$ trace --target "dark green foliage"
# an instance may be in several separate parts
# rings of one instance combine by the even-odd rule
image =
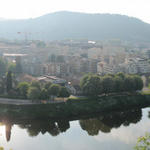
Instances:
[[[36,87],[30,87],[28,90],[28,91],[27,95],[29,99],[34,100],[38,100],[40,96],[40,90]]]
[[[12,88],[12,75],[11,71],[8,71],[6,78],[6,88],[8,94]]]
[[[49,82],[45,84],[44,87],[44,88],[48,90],[48,89],[51,85],[53,83]]]
[[[87,75],[84,75],[80,81],[80,87],[83,88],[84,87],[84,83],[85,85],[88,79],[90,75],[91,76],[90,74],[85,74]]]
[[[1,78],[4,74],[5,75],[7,69],[7,65],[5,61],[3,60],[5,59],[0,58],[0,76]]]
[[[105,94],[113,92],[114,88],[113,90],[114,87],[114,84],[113,77],[109,76],[104,76],[102,79],[102,90],[104,94],[105,92]]]
[[[18,85],[19,95],[23,97],[23,98],[27,98],[27,93],[30,85],[28,84],[30,83],[24,82],[20,82]]]
[[[125,74],[121,72],[117,73],[116,76],[118,76],[122,79],[126,78],[125,77]]]
[[[135,88],[137,90],[142,90],[143,86],[143,81],[140,79],[142,78],[137,75],[134,76]]]
[[[82,87],[83,93],[85,93],[87,95],[91,95],[92,97],[92,95],[96,96],[102,93],[101,89],[102,91],[101,81],[100,77],[95,75],[93,75],[89,76],[86,80],[85,85],[84,83]]]
[[[87,131],[89,135],[95,136],[93,135],[98,135],[99,131],[103,132],[104,133],[110,133],[113,128],[117,128],[121,126],[121,125],[125,126],[129,126],[132,123],[136,123],[140,121],[142,116],[142,112],[141,109],[136,109],[138,108],[134,109],[118,112],[114,112],[103,114],[102,117],[93,118],[86,120],[80,120],[79,122],[82,129]]]
[[[124,91],[129,91],[130,92],[135,91],[135,87],[134,78],[133,77],[128,75],[128,77],[127,75],[125,79],[124,80]]]
[[[5,89],[5,85],[3,80],[2,82],[0,79],[0,94],[3,94]]]
[[[40,92],[40,94],[39,99],[43,100],[47,100],[49,98],[48,93],[48,92],[44,87]]]
[[[112,91],[117,92],[122,92],[124,90],[123,87],[123,83],[124,83],[123,79],[119,76],[115,76],[114,79],[114,90]]]
[[[88,96],[94,96],[99,95],[103,93],[107,94],[110,93],[128,92],[134,92],[138,90],[142,90],[143,86],[143,82],[140,76],[136,75],[127,75],[123,73],[118,73],[115,75],[106,75],[102,77],[101,76],[93,75],[88,75],[88,74],[83,77],[80,82],[80,86],[82,90],[83,93]]]
[[[50,93],[47,93],[54,96],[58,96],[60,88],[60,85],[56,84],[52,84],[49,88],[48,91]]]
[[[35,87],[39,89],[40,90],[41,89],[41,85],[40,82],[36,81],[33,81],[30,86],[33,87]]]
[[[62,97],[69,97],[70,95],[70,94],[66,87],[61,87],[59,92],[59,96]]]

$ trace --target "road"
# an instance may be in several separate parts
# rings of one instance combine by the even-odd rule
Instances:
[[[29,100],[15,99],[4,98],[0,98],[0,104],[4,104],[17,105],[30,105],[41,104],[45,104],[50,103],[48,104],[55,103],[61,103],[65,101],[59,100],[55,101],[51,101],[41,100],[42,101],[38,100],[37,101],[35,100],[36,101]]]

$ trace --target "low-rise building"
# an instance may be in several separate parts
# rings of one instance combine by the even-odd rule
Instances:
[[[39,82],[43,82],[44,83],[50,82],[54,84],[59,84],[63,86],[68,83],[67,82],[65,79],[59,78],[55,76],[44,75],[44,76],[37,77],[37,79]]]

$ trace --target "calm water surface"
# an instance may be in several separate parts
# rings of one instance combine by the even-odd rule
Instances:
[[[51,150],[49,149],[58,150],[78,150],[76,149],[83,150],[132,150],[136,142],[136,138],[140,136],[145,134],[145,132],[150,132],[150,121],[149,114],[150,108],[146,108],[144,109],[135,109],[122,112],[109,113],[101,115],[100,114],[93,117],[86,117],[86,119],[82,119],[74,121],[64,120],[53,121],[49,120],[28,120],[24,121],[20,120],[15,120],[1,119],[0,128],[0,146],[2,146],[7,150],[11,148],[14,150]]]

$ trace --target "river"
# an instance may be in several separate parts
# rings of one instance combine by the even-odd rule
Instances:
[[[10,119],[10,120],[6,117],[0,119],[1,120],[0,127],[0,146],[3,146],[5,150],[51,150],[49,149],[56,150],[116,150],[132,150],[136,143],[137,137],[141,136],[150,131],[150,120],[149,116],[150,108],[145,108],[143,109],[134,109],[121,112],[114,112],[102,114],[97,114],[91,117],[85,116],[84,119],[70,121],[65,119],[59,120],[17,120],[17,118]]]

